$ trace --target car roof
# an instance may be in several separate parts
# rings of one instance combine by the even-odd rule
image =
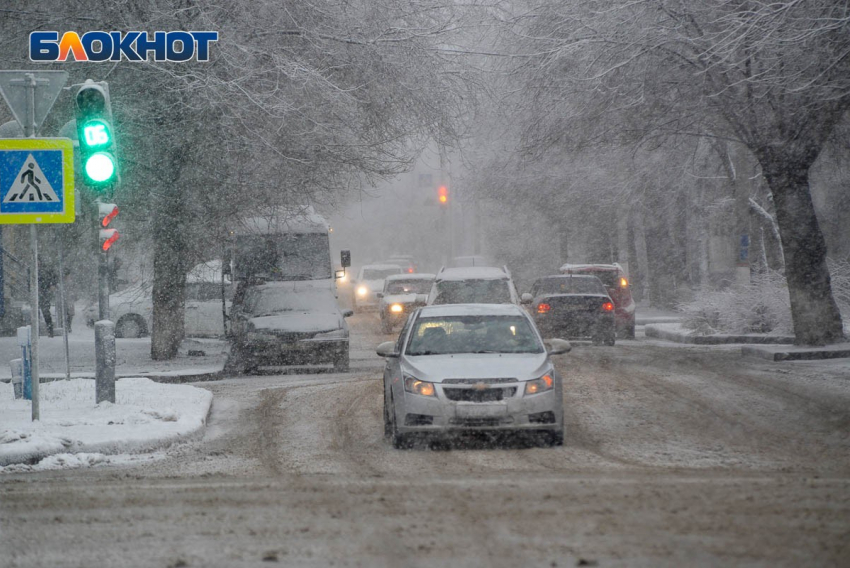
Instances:
[[[510,316],[521,315],[525,316],[526,312],[520,307],[514,304],[445,304],[441,305],[424,306],[420,310],[420,317],[439,317],[452,316],[475,315]]]
[[[605,264],[571,264],[567,263],[560,267],[560,271],[564,273],[572,271],[616,271],[625,272],[619,263]]]
[[[510,279],[510,274],[505,268],[487,267],[457,267],[453,268],[445,268],[440,271],[436,278],[441,281],[484,280]]]
[[[392,281],[415,280],[434,280],[436,275],[429,273],[403,273],[401,274],[390,275],[386,277],[385,281]]]
[[[570,279],[574,278],[579,279],[594,279],[599,280],[599,278],[592,274],[560,274],[556,275],[549,275],[540,277],[535,280],[554,279]]]

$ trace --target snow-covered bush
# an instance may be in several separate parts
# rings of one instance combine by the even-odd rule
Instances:
[[[774,271],[753,275],[751,284],[744,287],[735,287],[721,291],[705,290],[698,293],[694,301],[680,304],[679,308],[684,315],[683,325],[701,334],[724,333],[758,333],[793,334],[789,295],[784,274]],[[835,261],[830,259],[829,264],[833,294],[845,322],[850,318],[850,261]]]
[[[784,275],[773,270],[763,274],[753,275],[751,283],[744,287],[736,287],[720,291],[702,290],[693,302],[680,304],[679,308],[684,314],[683,325],[702,334],[725,333],[768,333],[791,334],[792,330],[789,295]]]

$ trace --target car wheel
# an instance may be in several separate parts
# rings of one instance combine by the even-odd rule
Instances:
[[[597,346],[602,344],[604,342],[603,341],[602,337],[598,336],[592,336],[592,344]]]
[[[614,346],[616,341],[615,335],[612,331],[612,333],[606,337],[604,341],[605,345],[610,346]]]
[[[389,408],[387,401],[386,392],[384,392],[383,403],[384,434],[385,439],[390,439],[393,434],[393,427],[392,423],[390,419]]]
[[[334,359],[333,364],[334,370],[337,372],[348,372],[350,368],[350,356],[349,351],[347,348],[343,353],[339,355]]]
[[[391,334],[392,332],[392,326],[389,322],[389,321],[382,317],[381,322],[381,330],[383,334]]]
[[[554,447],[557,446],[563,446],[564,442],[564,434],[563,430],[555,432],[551,432],[549,435],[549,445]]]
[[[146,324],[143,318],[137,314],[127,314],[120,318],[115,327],[115,336],[118,338],[140,338],[147,334]]]
[[[394,449],[410,449],[410,436],[397,431],[397,418],[395,412],[394,404],[392,404],[392,397],[391,400],[391,414],[392,418],[391,423],[391,442]]]
[[[629,326],[626,330],[625,337],[628,339],[635,339],[635,323],[636,322],[632,321]]]

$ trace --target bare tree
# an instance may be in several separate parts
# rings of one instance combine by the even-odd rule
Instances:
[[[850,104],[850,15],[846,2],[834,0],[780,0],[776,2],[712,0],[595,1],[591,2],[533,3],[514,23],[515,36],[537,56],[526,66],[527,88],[550,116],[529,126],[530,141],[538,146],[557,145],[577,132],[615,140],[679,139],[683,136],[712,136],[742,143],[754,156],[771,191],[783,248],[796,338],[800,344],[822,344],[842,340],[842,319],[832,295],[824,241],[813,206],[807,174]]]

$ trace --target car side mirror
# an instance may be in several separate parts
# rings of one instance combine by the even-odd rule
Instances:
[[[340,255],[341,265],[344,269],[351,266],[351,255],[350,250],[341,250]]]
[[[350,309],[346,309],[342,311],[343,318],[344,317],[345,318],[353,316],[354,312],[354,311]]]
[[[396,345],[394,341],[389,341],[381,343],[377,346],[376,351],[377,355],[383,357],[397,357],[400,355],[396,350]]]
[[[382,299],[384,296],[382,292],[378,292],[377,291],[376,296],[378,299]]]
[[[571,346],[570,342],[562,339],[553,338],[546,341],[547,351],[549,355],[558,355],[567,353],[571,351]]]
[[[523,293],[521,296],[521,303],[524,304],[531,304],[533,300],[533,296],[529,293]]]

